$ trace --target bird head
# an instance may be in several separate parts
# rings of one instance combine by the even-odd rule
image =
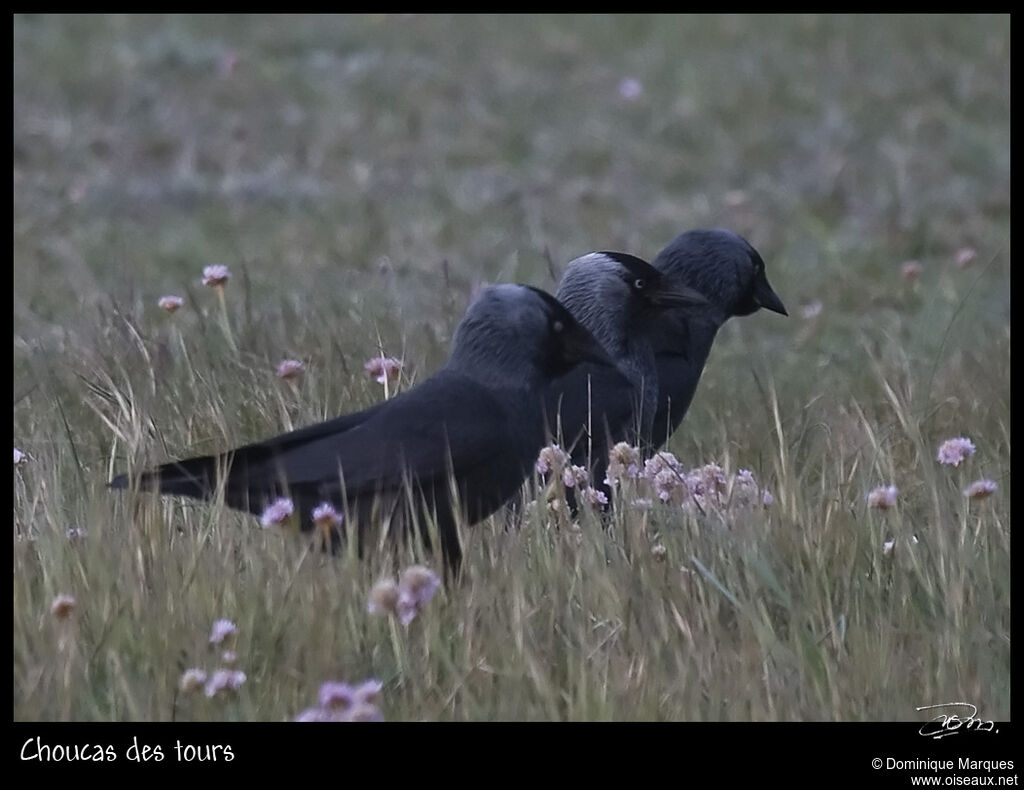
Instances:
[[[687,286],[695,289],[706,297],[710,307],[720,313],[720,320],[724,322],[730,317],[748,315],[762,308],[784,315],[788,314],[782,302],[767,280],[764,262],[759,253],[743,238],[730,231],[722,229],[697,229],[681,234],[659,253],[653,264],[667,279],[680,286]]]
[[[559,285],[556,297],[610,349],[618,348],[628,335],[660,311],[670,308],[693,308],[707,303],[706,297],[692,287],[668,277],[644,260],[626,253],[603,251],[588,254],[571,261]]]
[[[565,374],[581,362],[588,361],[596,364],[614,366],[613,361],[597,339],[554,297],[539,289],[527,285],[503,284],[487,287],[481,291],[456,329],[450,363],[470,373],[479,373],[482,378],[493,377],[517,386],[537,381],[545,382]]]

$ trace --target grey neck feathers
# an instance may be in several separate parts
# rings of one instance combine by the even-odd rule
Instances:
[[[582,325],[591,331],[634,386],[639,427],[642,431],[652,423],[657,405],[658,391],[654,348],[643,331],[630,331],[629,294],[622,283],[610,278],[594,277],[588,280],[581,279],[585,273],[570,268],[555,295]]]

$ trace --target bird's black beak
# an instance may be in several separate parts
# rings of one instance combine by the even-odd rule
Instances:
[[[577,322],[564,328],[561,338],[564,361],[571,366],[586,361],[602,365],[615,366],[615,362],[596,338],[584,327]]]
[[[657,285],[648,292],[648,300],[653,306],[666,308],[675,307],[694,307],[708,305],[708,299],[698,291],[682,284],[667,282],[663,280],[661,284]]]
[[[754,302],[760,307],[783,315],[788,317],[788,313],[781,300],[771,287],[766,278],[762,272],[755,285],[753,295]]]

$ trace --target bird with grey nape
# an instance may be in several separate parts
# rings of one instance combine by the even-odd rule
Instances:
[[[417,528],[429,547],[428,520],[435,523],[447,569],[456,573],[462,558],[457,525],[474,523],[493,513],[520,489],[546,439],[540,393],[553,381],[583,362],[618,373],[600,343],[552,295],[528,286],[506,284],[484,288],[456,328],[450,356],[443,368],[415,388],[370,408],[219,454],[171,462],[134,476],[122,475],[111,481],[112,488],[135,488],[210,500],[222,493],[227,506],[259,514],[277,497],[290,497],[302,530],[314,530],[313,510],[324,501],[346,512],[341,528],[354,519],[361,553],[366,540],[377,542],[383,530],[404,536]],[[342,535],[336,530],[329,537],[336,550]]]
[[[687,311],[705,303],[705,298],[693,288],[671,281],[647,262],[626,253],[602,251],[581,256],[569,263],[555,295],[576,318],[593,333],[616,363],[620,375],[606,367],[583,364],[555,380],[544,395],[549,428],[571,454],[574,463],[585,467],[591,472],[593,484],[607,492],[604,482],[609,449],[621,440],[635,443],[650,432],[659,400],[655,351],[649,340],[652,325],[665,310]]]
[[[763,308],[784,315],[788,314],[782,302],[767,280],[764,262],[758,252],[743,238],[730,231],[722,229],[696,229],[682,233],[661,251],[653,261],[653,266],[676,286],[693,288],[706,298],[706,304],[694,309],[663,311],[649,326],[648,335],[655,354],[658,384],[657,406],[651,436],[653,448],[661,447],[678,427],[691,403],[717,332],[730,317],[749,315]]]

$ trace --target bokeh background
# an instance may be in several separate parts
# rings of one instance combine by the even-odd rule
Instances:
[[[957,577],[965,596],[955,617],[939,603],[939,586],[908,594],[912,641],[858,664],[856,693],[836,689],[838,670],[805,694],[792,674],[792,705],[757,695],[738,710],[724,704],[737,690],[670,697],[627,694],[568,709],[503,687],[494,697],[407,691],[395,717],[910,718],[913,699],[926,693],[976,693],[990,715],[1008,715],[1010,16],[193,16],[21,15],[14,18],[14,433],[31,463],[16,470],[15,534],[34,546],[16,560],[16,716],[27,718],[168,718],[177,669],[151,690],[120,694],[149,678],[161,638],[102,670],[108,694],[58,695],[67,664],[46,671],[48,601],[66,587],[100,586],[111,608],[95,621],[93,660],[102,664],[112,637],[140,617],[130,579],[153,586],[141,560],[107,583],[60,542],[71,524],[113,537],[127,519],[102,484],[126,465],[221,448],[367,405],[382,395],[361,367],[379,348],[405,360],[405,386],[437,369],[472,292],[485,282],[517,281],[554,289],[566,261],[594,249],[624,250],[650,259],[679,232],[693,227],[728,226],[756,246],[791,317],[763,313],[730,322],[720,335],[689,415],[669,447],[692,464],[726,458],[816,505],[788,509],[784,527],[804,535],[848,510],[850,520],[813,540],[816,547],[864,524],[864,494],[871,485],[896,481],[909,498],[902,530],[922,534],[942,511],[934,492],[934,446],[948,436],[971,435],[977,444],[976,471],[998,482],[1004,541],[971,570],[990,585],[971,621],[970,572]],[[235,714],[241,718],[287,717],[312,686],[314,671]],[[176,613],[177,637],[223,614],[224,595]],[[200,282],[202,267],[217,263],[232,269],[224,306]],[[920,652],[934,686],[895,692],[899,679]],[[285,357],[304,361],[308,373],[294,389],[282,389],[272,370]],[[185,297],[183,310],[169,317],[155,303],[168,292]],[[832,621],[808,624],[817,636],[833,632],[841,604],[831,601]],[[796,580],[803,554],[778,559]],[[884,527],[856,550],[881,549]],[[809,586],[833,584],[821,563]],[[366,675],[381,668],[359,652]],[[880,614],[879,629],[900,630]]]

